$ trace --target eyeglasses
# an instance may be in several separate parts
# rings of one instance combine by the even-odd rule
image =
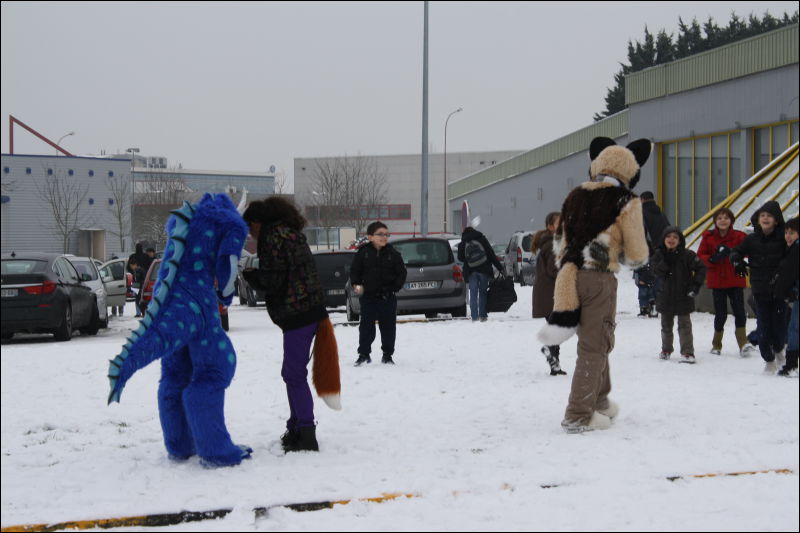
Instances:
[[[388,238],[392,235],[389,233],[375,233],[374,236],[379,237],[383,237]]]

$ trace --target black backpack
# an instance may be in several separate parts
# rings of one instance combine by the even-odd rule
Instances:
[[[466,262],[470,267],[474,268],[482,265],[486,262],[487,258],[485,250],[482,244],[476,240],[470,240],[465,243],[465,250],[464,248]]]

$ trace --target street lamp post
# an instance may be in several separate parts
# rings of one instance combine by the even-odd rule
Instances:
[[[443,233],[447,233],[447,209],[448,211],[447,202],[447,128],[449,120],[453,114],[460,112],[464,109],[460,107],[459,108],[450,113],[446,119],[444,133],[444,152],[443,156],[444,164],[444,180],[443,219]]]
[[[62,140],[66,137],[70,136],[75,135],[75,132],[73,131],[70,132],[60,137],[57,143],[56,143],[59,147],[60,145]],[[56,150],[56,155],[58,155],[58,150]]]

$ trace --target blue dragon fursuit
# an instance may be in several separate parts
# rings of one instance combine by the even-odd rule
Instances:
[[[196,454],[200,456],[202,465],[211,467],[236,465],[250,456],[252,449],[234,444],[226,428],[224,417],[224,394],[235,373],[236,355],[231,342],[221,326],[218,301],[228,306],[233,298],[233,282],[248,229],[228,196],[206,194],[196,205],[185,204],[173,212],[167,223],[168,242],[153,293],[153,298],[138,329],[132,333],[120,354],[110,361],[109,374],[111,388],[108,403],[119,402],[122,389],[136,371],[161,358],[162,368],[158,396],[160,420],[169,457],[174,460],[185,460]]]

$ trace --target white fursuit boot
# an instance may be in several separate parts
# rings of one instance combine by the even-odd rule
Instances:
[[[610,417],[599,412],[595,411],[592,415],[591,419],[589,422],[588,427],[594,430],[605,430],[611,428],[611,419]]]
[[[608,417],[613,420],[619,413],[619,408],[618,404],[613,401],[609,399],[608,402],[608,406],[604,409],[598,409],[597,412]]]

